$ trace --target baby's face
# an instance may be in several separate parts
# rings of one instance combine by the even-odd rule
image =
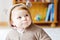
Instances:
[[[29,14],[27,10],[22,10],[24,9],[20,10],[13,10],[12,13],[12,18],[11,16],[13,25],[16,25],[17,28],[24,28],[24,29],[28,27],[29,27],[29,26],[31,23],[31,19]]]

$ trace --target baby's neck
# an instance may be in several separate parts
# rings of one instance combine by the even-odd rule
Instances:
[[[22,28],[17,28],[17,30],[21,30],[21,31],[26,29]]]
[[[19,29],[18,27],[17,31],[22,34],[25,30],[26,29]]]

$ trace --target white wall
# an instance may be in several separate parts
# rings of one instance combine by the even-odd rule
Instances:
[[[12,6],[12,0],[0,0],[0,21],[8,21],[8,13],[7,12],[10,6]]]

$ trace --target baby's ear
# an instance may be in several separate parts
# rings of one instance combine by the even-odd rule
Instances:
[[[10,21],[10,25],[13,27],[16,25],[12,22],[14,21]]]
[[[10,24],[13,29],[17,29],[16,25],[12,22],[14,21],[11,21]]]

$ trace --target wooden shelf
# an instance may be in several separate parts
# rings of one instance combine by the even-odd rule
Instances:
[[[33,21],[33,23],[52,23],[54,22],[47,21],[49,22],[41,21]],[[55,22],[54,23],[59,23],[57,21]]]

